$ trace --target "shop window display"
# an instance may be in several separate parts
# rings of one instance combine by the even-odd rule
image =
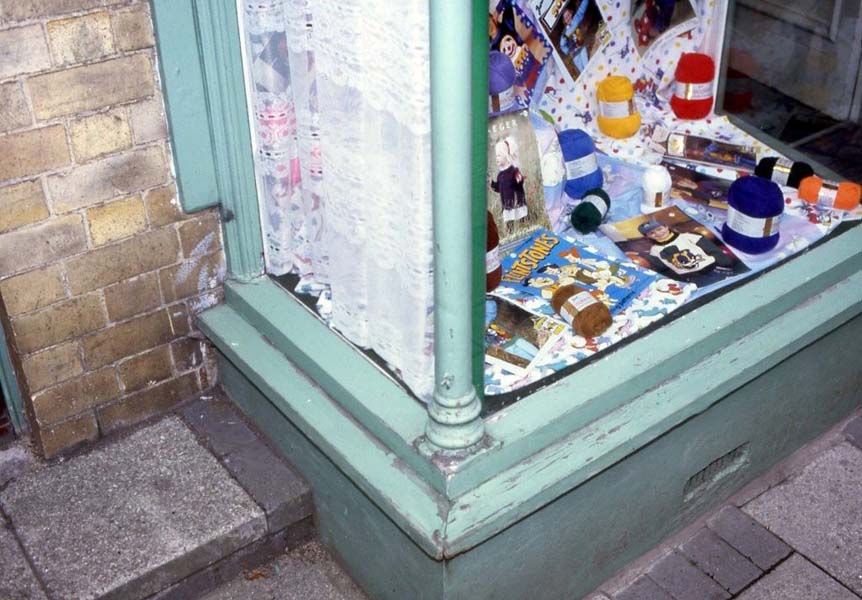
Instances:
[[[487,411],[499,408],[644,332],[794,256],[862,216],[852,168],[827,170],[785,155],[782,147],[770,147],[720,114],[723,110],[742,114],[759,105],[739,86],[768,86],[753,78],[752,51],[734,48],[736,24],[730,22],[731,69],[720,73],[717,3],[706,0],[501,0],[489,2],[488,204],[496,250],[488,253],[489,271],[497,274],[486,298],[486,352],[484,390]],[[421,47],[428,7],[391,9],[391,3],[276,1],[246,5],[250,75],[258,138],[258,163],[270,271],[358,347],[369,350],[422,400],[430,394],[433,369],[430,200],[426,50]],[[375,38],[382,23],[388,25],[384,37],[411,51],[392,55],[386,69],[363,63],[372,58],[360,45],[334,44],[336,24],[348,16]],[[396,232],[389,245],[363,255],[374,222]],[[377,89],[361,84],[340,61],[368,75],[401,72],[398,81],[376,80]],[[828,141],[808,136],[797,146],[803,150]],[[356,211],[356,225],[347,227],[344,217]],[[375,281],[367,272],[388,274]],[[720,97],[719,75],[727,81]]]

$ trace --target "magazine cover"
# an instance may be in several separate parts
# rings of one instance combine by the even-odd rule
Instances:
[[[655,42],[658,38],[697,16],[691,0],[632,0],[631,7],[631,34],[638,52],[642,57]],[[681,26],[680,33],[684,30]],[[694,21],[690,25],[694,27]]]
[[[632,299],[657,279],[656,274],[638,269],[592,251],[586,247],[568,241],[547,230],[539,230],[516,249],[506,255],[502,262],[503,274],[501,284],[492,294],[517,302],[533,311],[553,315],[550,299],[556,289],[565,285],[574,284],[589,290],[599,291],[600,298],[610,309],[613,315],[623,310]]]
[[[699,222],[690,218],[681,210],[675,207],[669,207],[648,215],[640,215],[624,221],[602,225],[599,229],[618,245],[631,261],[640,266],[651,269],[670,278],[693,283],[701,288],[748,271],[748,267],[708,228]]]
[[[515,68],[515,75],[514,91],[520,105],[525,108],[529,107],[535,88],[539,82],[541,73],[551,54],[552,48],[535,22],[532,12],[517,0],[492,0],[489,4],[489,49],[499,51],[508,56]]]
[[[556,51],[556,57],[563,67],[570,75],[573,81],[577,81],[578,77],[586,68],[590,60],[610,38],[610,33],[595,0],[539,0],[535,5],[539,21]]]
[[[501,249],[513,245],[538,229],[549,227],[546,210],[540,158],[535,134],[527,110],[489,118],[488,135],[488,195],[487,204],[498,228]]]
[[[727,210],[728,190],[733,182],[727,179],[718,178],[704,173],[665,161],[660,164],[667,169],[672,179],[671,197],[693,202],[722,210]]]
[[[559,337],[568,328],[565,324],[549,317],[531,313],[518,306],[497,298],[489,298],[486,302],[486,329],[485,334],[486,362],[501,367],[505,370],[517,375],[524,375],[544,357]]]

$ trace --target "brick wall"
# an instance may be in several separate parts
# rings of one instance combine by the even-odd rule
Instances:
[[[152,24],[145,0],[0,0],[0,293],[11,345],[23,373],[26,409],[34,439],[47,457],[162,411],[211,386],[214,372],[208,354],[192,330],[194,313],[218,300],[224,263],[216,213],[181,214],[170,169],[171,156],[156,69]]]

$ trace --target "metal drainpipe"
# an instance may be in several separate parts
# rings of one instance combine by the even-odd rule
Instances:
[[[473,37],[473,3],[462,0],[430,0],[432,157],[434,244],[435,358],[435,392],[428,406],[427,438],[433,445],[446,450],[460,450],[475,445],[484,436],[484,421],[480,416],[481,404],[472,382],[472,302],[471,268],[472,238],[471,218],[472,161],[471,144],[471,64]]]

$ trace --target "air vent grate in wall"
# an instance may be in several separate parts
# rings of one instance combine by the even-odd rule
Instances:
[[[684,502],[688,503],[714,488],[723,481],[746,466],[749,458],[749,443],[747,442],[713,461],[703,469],[690,477],[684,486]]]

